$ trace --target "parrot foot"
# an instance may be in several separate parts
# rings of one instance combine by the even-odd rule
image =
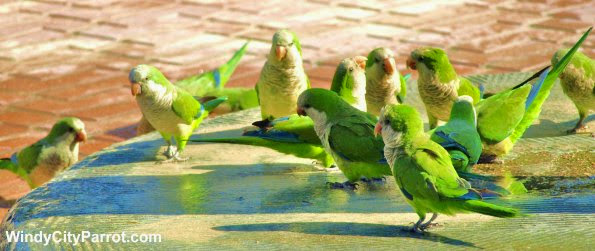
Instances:
[[[173,145],[169,145],[164,153],[164,155],[169,159],[170,159],[177,155],[177,147]]]
[[[504,164],[504,161],[497,156],[493,155],[483,155],[479,157],[478,164]]]
[[[189,157],[184,158],[179,156],[177,153],[174,156],[170,157],[165,160],[161,161],[156,162],[158,163],[161,164],[167,163],[184,162],[190,159],[189,158]]]
[[[328,184],[331,189],[347,189],[356,190],[358,185],[357,183],[354,183],[347,181],[343,183],[337,182],[327,182],[327,186]]]
[[[377,178],[373,178],[369,179],[365,177],[364,177],[360,179],[362,180],[361,181],[368,183],[385,183],[386,181],[386,177]]]
[[[581,124],[579,126],[578,124],[575,128],[568,130],[567,129],[567,134],[576,134],[585,133],[589,133],[587,125]],[[593,135],[593,133],[590,134]]]
[[[435,226],[439,224],[437,223],[432,223],[438,216],[437,212],[436,214],[435,212],[432,217],[427,222],[420,225],[419,226],[419,230],[420,228],[423,232],[431,226]]]

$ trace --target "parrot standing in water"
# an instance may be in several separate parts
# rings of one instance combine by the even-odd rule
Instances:
[[[367,111],[375,116],[379,116],[381,109],[388,104],[392,104],[403,103],[406,95],[406,81],[397,70],[393,52],[387,48],[376,48],[370,52],[367,58],[366,69],[366,95]]]
[[[479,94],[475,97],[473,96],[478,117],[477,128],[482,140],[483,151],[479,161],[484,163],[495,162],[502,162],[499,158],[509,152],[516,142],[539,115],[541,106],[549,95],[551,89],[561,71],[565,68],[574,53],[586,38],[591,30],[590,28],[564,57],[550,69],[546,67],[528,79],[513,87],[479,101]],[[459,80],[446,55],[442,50],[433,48],[415,49],[408,61],[408,66],[419,71],[420,77],[418,82],[420,93],[428,111],[428,116],[430,120],[430,126],[436,125],[436,121],[432,121],[432,110],[438,111],[447,109],[448,113],[442,115],[450,116],[450,111],[452,106],[451,97],[457,97],[453,94],[461,95],[460,91],[454,92],[450,82]],[[432,90],[432,97],[429,101],[423,98],[422,90]],[[529,83],[538,76],[539,80],[532,84]],[[450,97],[442,100],[438,97]],[[449,118],[437,118],[443,120]],[[458,91],[463,87],[459,86]]]
[[[222,97],[211,100],[201,105],[192,95],[180,88],[170,83],[168,79],[155,67],[147,65],[139,65],[130,70],[129,79],[131,83],[131,93],[135,97],[142,113],[147,120],[161,135],[168,145],[165,155],[168,159],[165,161],[183,161],[187,159],[180,156],[184,149],[189,138],[193,132],[215,107],[225,101],[227,97]],[[175,139],[176,146],[173,145],[172,138]]]
[[[267,57],[267,60],[262,69],[258,80],[255,87],[258,97],[261,109],[261,115],[263,120],[272,120],[280,117],[287,116],[294,113],[296,109],[297,98],[302,92],[310,87],[310,83],[303,67],[301,46],[297,37],[293,32],[286,30],[280,30],[274,34],[270,51]]]
[[[477,163],[480,157],[482,150],[482,145],[480,136],[477,130],[477,117],[475,109],[473,105],[473,100],[470,96],[464,95],[458,97],[454,103],[451,110],[449,119],[447,123],[428,132],[431,136],[431,140],[439,144],[449,152],[453,166],[457,172],[470,172],[471,166]]]
[[[193,96],[198,97],[221,97],[225,96],[228,98],[224,103],[217,107],[217,113],[221,110],[225,110],[224,112],[241,110],[258,107],[258,100],[256,92],[253,88],[245,88],[239,87],[229,88],[225,88],[225,85],[233,74],[245,52],[250,41],[248,41],[224,64],[209,72],[202,73],[185,78],[174,83],[175,85],[188,92]],[[155,130],[146,119],[142,117],[137,128],[137,134],[138,136]]]
[[[392,173],[401,192],[409,204],[413,207],[419,218],[411,230],[418,233],[424,232],[436,218],[439,214],[454,215],[458,213],[467,213],[472,212],[499,217],[514,217],[520,214],[517,210],[483,202],[481,194],[477,190],[473,189],[467,181],[459,177],[452,165],[448,152],[438,144],[432,141],[423,131],[423,124],[419,115],[415,109],[407,105],[388,105],[382,111],[379,120],[374,129],[375,134],[381,134],[384,142],[384,155],[392,169]],[[431,219],[424,223],[427,213],[433,213]]]
[[[288,116],[283,117],[270,121],[266,120],[253,123],[256,127],[256,129],[245,131],[242,136],[238,137],[222,138],[200,138],[190,140],[195,142],[232,143],[267,147],[286,154],[291,154],[297,157],[315,159],[324,167],[330,167],[334,162],[332,158],[324,149],[314,129],[314,122],[308,117],[304,117],[293,114]],[[335,72],[331,89],[338,94],[344,100],[360,110],[365,111],[365,64],[366,58],[361,56],[357,56],[352,58],[347,58],[341,61]]]
[[[391,174],[390,169],[383,156],[383,141],[373,136],[376,117],[351,106],[335,93],[324,89],[315,88],[304,91],[299,97],[297,107],[297,114],[310,117],[313,121],[315,131],[327,153],[331,154],[338,167],[347,178],[347,182],[330,184],[335,188],[355,188],[355,182],[361,179],[368,180],[381,179],[385,176]]]
[[[423,47],[412,51],[407,63],[408,67],[419,72],[419,77],[417,83],[420,96],[426,108],[430,129],[437,127],[439,121],[447,121],[450,115],[451,108],[458,96],[467,95],[473,98],[474,104],[478,102],[480,98],[480,91],[467,79],[463,77],[459,77],[450,63],[446,53],[442,49],[429,47]]]
[[[595,110],[595,61],[582,53],[577,51],[564,71],[559,76],[563,91],[572,101],[575,105],[579,113],[579,119],[575,127],[567,132],[569,133],[577,133],[586,132],[587,127],[583,124],[585,119],[589,114],[589,111]],[[561,49],[556,52],[550,61],[553,65],[559,62],[564,55],[568,53],[568,49]]]
[[[0,169],[5,169],[13,172],[25,180],[31,188],[40,186],[52,179],[55,175],[69,167],[78,161],[79,147],[79,143],[85,141],[87,137],[84,124],[80,119],[73,117],[67,117],[61,119],[54,124],[49,134],[44,138],[14,154],[8,159],[0,159]]]
[[[528,192],[523,184],[515,179],[510,173],[506,174],[502,177],[498,177],[486,176],[472,173],[470,168],[478,162],[482,152],[482,143],[481,138],[477,130],[477,114],[473,104],[473,100],[470,96],[464,95],[458,97],[457,101],[453,104],[449,119],[447,123],[428,132],[430,139],[438,144],[448,151],[452,163],[459,176],[475,184],[483,190],[489,190],[497,195],[522,194]]]

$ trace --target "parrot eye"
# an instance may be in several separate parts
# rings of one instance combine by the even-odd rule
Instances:
[[[390,124],[390,122],[387,118],[386,120],[385,118],[384,123],[386,125]]]
[[[68,130],[70,132],[74,132],[74,130],[71,126]]]
[[[294,43],[292,42],[287,45],[289,46],[293,46]]]
[[[308,104],[306,104],[305,103],[304,108],[307,108],[305,109],[312,107]]]
[[[379,58],[375,58],[375,62],[378,63],[380,62],[380,59]]]
[[[354,70],[353,67],[350,67],[349,70],[351,72]]]

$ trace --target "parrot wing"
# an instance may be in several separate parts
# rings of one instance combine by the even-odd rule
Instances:
[[[364,121],[360,118],[346,118],[333,125],[330,130],[328,138],[330,148],[337,154],[348,161],[360,161],[364,162],[377,163],[383,159],[383,149],[384,145],[381,139],[374,137],[374,124],[367,121]]]
[[[187,123],[190,124],[194,119],[198,118],[202,115],[204,111],[204,107],[192,96],[188,93],[176,87],[176,90],[172,105],[172,109],[177,116],[182,119]]]

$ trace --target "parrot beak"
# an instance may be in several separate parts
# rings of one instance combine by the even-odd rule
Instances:
[[[374,136],[377,137],[380,133],[381,135],[382,127],[380,123],[379,123],[377,123],[374,130]]]
[[[409,57],[406,62],[408,68],[413,69],[411,70],[416,70],[416,62],[410,57]]]
[[[281,46],[276,46],[276,57],[279,61],[283,59],[285,57],[286,53],[287,52],[285,47]]]
[[[296,113],[301,116],[307,116],[307,115],[304,109],[300,107],[298,107]]]
[[[75,137],[76,142],[85,142],[87,138],[86,132],[84,130],[80,130],[82,131],[76,133],[76,139]]]
[[[131,86],[131,93],[133,96],[137,96],[141,94],[141,85],[138,83],[132,83]]]
[[[357,56],[353,58],[355,59],[354,60],[357,65],[362,69],[365,69],[366,65],[367,58],[362,56]]]
[[[396,66],[394,58],[390,57],[384,59],[384,69],[387,74],[391,75],[395,70]]]

